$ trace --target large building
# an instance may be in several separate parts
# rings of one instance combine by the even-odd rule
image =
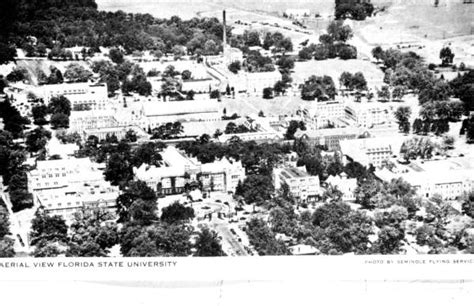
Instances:
[[[72,111],[69,120],[69,131],[74,132],[81,133],[89,129],[93,129],[106,128],[118,126],[118,123],[112,111],[91,111]]]
[[[107,84],[94,84],[85,82],[83,83],[65,83],[59,84],[45,85],[38,87],[46,104],[50,102],[51,98],[58,96],[65,96],[71,103],[71,108],[80,107],[84,107],[93,110],[103,110],[107,108],[108,102],[108,97]]]
[[[372,102],[374,103],[346,102],[345,112],[346,112],[345,116],[349,121],[350,123],[360,127],[364,127],[369,128],[379,125],[384,125],[391,124],[394,120],[393,114],[388,106],[382,103]]]
[[[432,197],[438,195],[447,200],[452,200],[474,190],[474,161],[466,158],[454,158],[452,159],[446,159],[417,162],[413,162],[407,165],[396,164],[396,167],[389,170],[386,168],[376,171],[375,173],[377,177],[385,181],[389,181],[400,177],[415,187],[419,196],[427,199]]]
[[[143,164],[138,168],[133,169],[136,178],[147,183],[147,185],[155,191],[161,194],[178,194],[184,192],[186,183],[197,182],[201,182],[203,190],[211,191],[234,192],[238,182],[245,180],[245,170],[240,161],[231,161],[224,158],[222,160],[211,163],[202,164],[197,159],[188,157],[185,153],[180,151],[174,147],[170,146],[165,149],[161,154],[163,159],[162,165],[159,167]]]
[[[311,104],[311,106],[306,108],[301,109],[299,112],[302,120],[305,122],[308,129],[319,129],[324,128],[331,124],[334,125],[338,125],[339,118],[344,118],[346,114],[345,111],[345,104],[339,101],[319,101]]]
[[[311,130],[307,130],[303,131],[299,130],[295,133],[295,137],[305,140],[312,145],[322,146],[326,146],[329,151],[337,151],[341,150],[340,142],[346,140],[351,140],[356,138],[363,133],[362,129],[350,127],[345,128],[334,128]]]
[[[218,103],[216,99],[207,99],[205,100],[192,100],[169,102],[147,102],[141,103],[139,113],[143,118],[141,124],[140,124],[142,128],[154,128],[169,122],[182,121],[216,121],[221,119],[222,114],[220,113]]]
[[[115,206],[115,200],[119,194],[119,189],[104,180],[103,171],[105,166],[101,164],[97,164],[86,158],[70,158],[68,159],[37,161],[36,168],[27,174],[28,182],[28,190],[32,193],[35,206],[43,206],[46,211],[57,215],[61,215],[66,218],[70,218],[73,213],[85,208],[95,206],[105,207],[110,209]]]
[[[304,167],[292,167],[288,168],[280,168],[275,169],[273,174],[274,178],[275,188],[279,190],[282,186],[284,184],[288,185],[290,193],[296,198],[304,202],[308,202],[315,201],[318,197],[322,195],[322,190],[320,186],[320,181],[318,176],[313,176],[309,175]]]
[[[355,161],[367,167],[371,165],[375,167],[381,167],[390,159],[399,155],[401,146],[406,137],[396,137],[365,138],[340,141],[341,150],[344,158],[342,159]]]

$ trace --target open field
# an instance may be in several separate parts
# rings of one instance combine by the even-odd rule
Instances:
[[[352,60],[328,59],[330,60],[318,61],[296,62],[295,65],[294,72],[292,75],[294,82],[299,84],[302,83],[312,75],[320,76],[327,75],[332,77],[337,87],[339,86],[339,78],[342,73],[346,71],[351,73],[362,72],[367,80],[369,88],[379,88],[382,86],[384,74],[375,64],[369,61],[361,60]]]

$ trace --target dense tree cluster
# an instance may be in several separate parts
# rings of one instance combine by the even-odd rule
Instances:
[[[195,18],[185,21],[175,16],[169,19],[161,19],[155,18],[149,14],[131,14],[121,11],[113,12],[97,11],[97,5],[94,0],[42,1],[21,0],[23,1],[6,1],[2,2],[2,25],[1,35],[3,39],[0,48],[1,62],[11,61],[16,54],[13,45],[24,48],[29,55],[44,55],[46,47],[53,49],[52,56],[67,59],[72,59],[72,55],[63,49],[79,45],[97,50],[99,46],[110,47],[121,46],[128,53],[138,50],[154,50],[161,53],[173,53],[177,46],[186,46],[188,51],[193,54],[218,54],[223,30],[218,18]],[[29,38],[31,36],[36,38],[36,45]],[[229,27],[227,35],[231,38],[231,31]]]
[[[272,59],[270,57],[264,56],[258,51],[249,51],[245,60],[242,66],[249,72],[270,72],[275,70]]]
[[[343,86],[347,89],[351,91],[354,90],[362,91],[367,90],[367,82],[362,72],[357,72],[353,74],[349,72],[343,72],[341,75],[339,80],[341,87]]]
[[[23,136],[23,132],[25,128],[25,125],[30,123],[28,119],[21,116],[21,115],[17,109],[11,105],[9,97],[5,95],[4,101],[0,103],[0,116],[3,120],[4,130],[10,132],[13,138],[18,138]]]
[[[336,0],[335,5],[335,18],[338,19],[350,18],[356,20],[364,20],[368,17],[371,17],[374,12],[374,7],[371,3],[366,1],[348,0]]]
[[[357,58],[357,49],[353,46],[346,43],[354,36],[352,30],[349,25],[344,25],[344,21],[338,20],[340,21],[334,21],[329,24],[327,28],[327,34],[320,35],[319,39],[320,43],[318,44],[311,44],[302,48],[299,53],[299,58],[302,60],[307,60],[313,58],[316,60],[324,60],[338,57],[344,60],[353,59]]]
[[[301,89],[301,96],[303,100],[313,100],[324,101],[333,100],[336,94],[336,90],[335,85],[333,79],[329,76],[323,76],[323,77],[312,75],[309,79],[305,81]]]
[[[14,257],[15,253],[14,248],[14,240],[8,236],[10,235],[10,227],[9,214],[6,207],[1,197],[0,199],[0,258]]]
[[[468,111],[474,111],[474,70],[470,70],[463,74],[458,76],[449,83],[451,87],[453,95],[461,100],[464,104],[465,109]]]
[[[53,97],[48,105],[48,109],[51,114],[50,122],[53,129],[64,128],[69,128],[69,117],[71,113],[71,103],[66,97],[62,96],[56,96],[58,97]]]

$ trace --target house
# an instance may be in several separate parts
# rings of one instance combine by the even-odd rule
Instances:
[[[338,190],[342,192],[342,200],[347,201],[355,201],[356,198],[355,193],[357,187],[358,187],[356,178],[348,178],[346,173],[341,173],[341,175],[330,176],[326,179],[326,183],[337,188]]]

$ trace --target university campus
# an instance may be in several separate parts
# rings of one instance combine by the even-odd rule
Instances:
[[[453,0],[388,1],[374,0],[273,1],[272,5],[245,0],[178,3],[140,1],[84,0],[55,1],[5,0],[1,2],[0,69],[0,257],[111,257],[204,256],[474,254],[474,7],[473,1]]]

